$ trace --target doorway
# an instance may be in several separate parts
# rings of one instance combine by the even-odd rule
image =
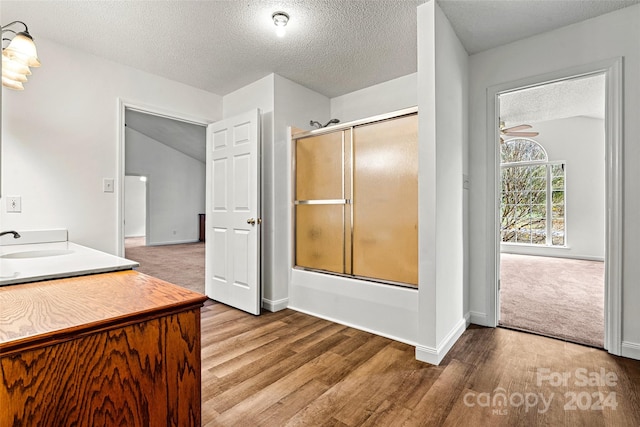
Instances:
[[[489,177],[490,186],[487,188],[490,201],[487,205],[487,286],[488,308],[487,313],[489,326],[498,326],[500,318],[500,266],[501,224],[499,220],[500,206],[499,186],[501,169],[499,143],[500,135],[500,119],[499,96],[506,93],[569,79],[599,74],[605,74],[605,135],[604,152],[605,174],[605,200],[604,301],[604,349],[615,355],[621,355],[622,349],[622,198],[623,167],[622,150],[623,83],[622,74],[622,58],[618,57],[597,62],[495,85],[487,88],[487,141],[486,149],[489,154],[486,165],[492,172]],[[567,224],[567,234],[569,243],[571,239],[571,224]],[[572,171],[569,164],[566,171]]]
[[[501,134],[500,139],[499,221],[500,225],[500,276],[499,325],[598,347],[604,347],[605,195],[605,126],[605,73],[576,77],[502,93],[498,95]]]
[[[604,348],[605,194],[605,74],[598,74],[576,77],[502,93],[498,97],[500,116],[500,183],[497,191],[500,199],[499,221],[500,225],[500,326],[526,331],[600,348]]]
[[[120,108],[121,115],[120,222],[120,245],[122,255],[140,263],[139,271],[204,294],[204,267],[205,251],[204,242],[200,240],[200,215],[204,214],[206,177],[205,165],[206,123],[161,112],[148,108],[141,108],[121,103]]]

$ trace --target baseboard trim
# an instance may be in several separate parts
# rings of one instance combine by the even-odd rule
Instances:
[[[441,360],[436,349],[432,347],[422,346],[416,346],[415,355],[416,359],[420,361],[428,363],[434,365],[438,365]]]
[[[470,318],[470,314],[468,311],[464,316],[465,324],[465,328],[468,328],[471,323]]]
[[[520,248],[509,245],[511,244],[506,244],[509,249],[504,250],[501,245],[500,254],[507,254],[531,256],[536,256],[556,258],[563,258],[579,260],[596,261],[604,262],[606,260],[601,256],[595,256],[575,254],[565,252],[571,249],[567,247],[546,247],[524,246]]]
[[[288,308],[288,304],[289,300],[288,298],[277,300],[271,300],[263,298],[262,301],[262,308],[271,312],[275,312],[283,310]]]
[[[311,311],[298,308],[293,306],[289,306],[288,308],[299,312],[323,319],[352,328],[356,329],[370,333],[387,338],[413,346],[417,345],[415,342],[398,337],[390,334],[386,334],[379,331],[346,322],[327,316],[318,314]]]
[[[147,246],[164,246],[180,244],[197,243],[201,241],[197,240],[183,240],[177,241],[157,242],[149,242],[148,241]]]
[[[621,356],[637,360],[640,360],[640,344],[626,341],[623,341],[621,347]]]
[[[459,320],[459,321],[449,333],[436,348],[417,345],[416,348],[416,359],[428,363],[435,365],[439,365],[439,364],[466,329],[467,321],[465,316]]]
[[[485,313],[470,311],[468,314],[470,323],[473,324],[484,326],[488,326],[487,319],[487,314]]]

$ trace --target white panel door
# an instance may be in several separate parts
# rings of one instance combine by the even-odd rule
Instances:
[[[206,177],[206,237],[205,292],[210,298],[256,315],[260,314],[261,302],[260,261],[260,167],[259,109],[209,125],[207,130]]]

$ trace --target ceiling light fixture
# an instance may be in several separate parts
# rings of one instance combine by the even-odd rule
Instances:
[[[273,21],[276,28],[276,35],[283,38],[286,32],[285,28],[289,20],[289,16],[287,13],[280,11],[272,13],[272,17]]]
[[[6,25],[0,27],[2,32],[2,41],[9,41],[8,47],[2,49],[2,85],[11,89],[18,90],[24,90],[23,83],[27,81],[27,75],[31,75],[30,67],[38,67],[41,65],[38,59],[35,44],[31,36],[28,31],[27,25],[21,21],[14,21]],[[18,32],[8,28],[18,24],[24,26],[24,31]],[[13,39],[3,37],[6,33],[13,33]]]

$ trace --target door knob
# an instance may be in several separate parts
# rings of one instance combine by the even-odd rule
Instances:
[[[247,221],[247,223],[253,226],[256,224],[256,221],[259,225],[262,222],[260,218],[257,219],[257,220],[253,218],[249,218]]]

